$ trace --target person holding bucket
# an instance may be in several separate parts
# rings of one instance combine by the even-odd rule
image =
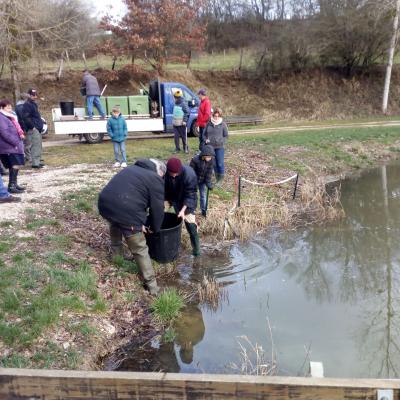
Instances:
[[[200,247],[199,238],[195,216],[195,212],[197,205],[197,177],[193,169],[187,165],[183,165],[180,159],[173,157],[167,161],[167,173],[165,176],[165,199],[168,204],[166,205],[172,205],[178,217],[183,219],[187,230],[189,234],[192,247],[192,254],[196,257],[200,255]]]
[[[148,250],[145,235],[149,231],[155,233],[160,232],[164,216],[164,182],[163,177],[166,171],[165,163],[155,159],[140,159],[134,164],[123,169],[111,179],[109,183],[104,187],[99,196],[98,207],[100,215],[110,223],[110,230],[111,248],[113,256],[123,256],[122,238],[123,236],[144,279],[145,288],[153,295],[157,295],[159,291]]]

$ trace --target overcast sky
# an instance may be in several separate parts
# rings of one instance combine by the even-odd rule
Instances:
[[[118,15],[123,16],[126,11],[126,8],[124,4],[123,0],[91,0],[96,15],[100,16],[104,15],[108,13],[114,15]]]

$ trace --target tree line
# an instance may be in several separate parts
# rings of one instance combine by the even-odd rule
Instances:
[[[30,58],[37,60],[39,72],[41,60],[50,59],[62,60],[87,54],[105,53],[115,58],[128,55],[134,64],[139,58],[161,74],[167,62],[175,61],[186,62],[189,66],[193,52],[204,50],[210,52],[231,48],[240,50],[249,48],[253,49],[257,73],[267,75],[286,70],[297,71],[314,67],[333,67],[341,69],[350,77],[357,69],[366,69],[377,63],[385,63],[391,41],[393,21],[396,11],[396,0],[124,0],[128,13],[121,19],[111,14],[98,21],[92,17],[86,2],[82,0],[0,0],[0,55],[1,59],[0,76],[6,65],[17,83],[19,65]]]

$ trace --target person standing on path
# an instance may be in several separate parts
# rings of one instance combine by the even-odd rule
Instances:
[[[121,114],[119,106],[115,106],[112,110],[111,118],[108,119],[107,124],[107,132],[113,143],[114,148],[115,162],[114,167],[118,168],[119,167],[123,168],[127,167],[126,149],[125,143],[127,136],[127,126],[126,122],[124,118]],[[120,158],[120,152],[121,154],[121,161]]]
[[[165,198],[167,209],[168,205],[172,205],[178,217],[182,219],[185,223],[186,228],[189,234],[192,247],[192,254],[196,257],[200,255],[200,247],[198,229],[195,218],[195,212],[197,205],[197,177],[193,169],[187,165],[183,165],[180,159],[173,157],[167,161],[167,173],[165,176]]]
[[[99,196],[98,207],[100,215],[110,223],[110,230],[111,248],[113,256],[123,256],[122,238],[123,236],[144,279],[145,288],[153,295],[157,295],[159,291],[144,234],[149,230],[155,234],[160,231],[164,216],[164,182],[163,177],[166,171],[166,165],[157,159],[142,159],[117,173],[102,190]],[[147,219],[150,226],[146,227]]]
[[[213,111],[211,119],[207,124],[205,128],[204,133],[205,144],[209,144],[214,148],[215,154],[215,164],[214,169],[216,177],[217,183],[221,182],[224,178],[224,148],[226,140],[228,136],[228,129],[226,124],[223,120],[222,115],[222,110],[219,108],[217,108]]]
[[[6,188],[2,179],[2,177],[0,174],[0,204],[3,203],[20,202],[21,200],[19,197],[13,196],[8,192]]]
[[[25,153],[26,159],[32,163],[32,168],[38,169],[43,167],[45,165],[41,162],[42,154],[42,137],[41,132],[43,128],[43,121],[39,112],[37,103],[38,95],[36,89],[29,89],[28,92],[29,97],[23,105],[22,110],[22,128],[26,131],[25,142]]]
[[[196,127],[198,128],[199,136],[199,150],[201,151],[204,144],[203,134],[205,127],[209,121],[211,116],[211,103],[206,93],[206,89],[202,88],[198,92],[201,102],[198,111],[198,115],[196,123]]]
[[[183,149],[185,153],[189,153],[189,150],[187,142],[187,122],[189,118],[190,113],[188,105],[186,101],[183,96],[183,92],[179,89],[174,92],[174,98],[175,104],[173,110],[173,127],[174,133],[175,149],[174,153],[180,152],[180,139],[182,139]]]
[[[11,193],[23,193],[26,189],[23,187],[18,185],[17,179],[20,167],[24,165],[25,163],[24,159],[23,132],[17,120],[17,116],[12,111],[12,105],[10,100],[4,99],[0,101],[0,160],[9,171],[9,176],[8,191]]]
[[[93,105],[95,106],[102,118],[105,118],[105,112],[102,105],[100,101],[101,91],[96,77],[90,74],[88,70],[84,70],[84,71],[81,83],[81,93],[86,95],[87,106],[87,110],[89,119],[93,119]]]

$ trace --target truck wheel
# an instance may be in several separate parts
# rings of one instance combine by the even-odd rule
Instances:
[[[90,133],[88,134],[84,134],[84,137],[87,143],[92,144],[100,143],[102,142],[104,137],[104,133]]]
[[[199,137],[199,134],[196,128],[196,121],[198,120],[194,120],[191,126],[189,134],[191,135],[189,136],[195,137]]]

